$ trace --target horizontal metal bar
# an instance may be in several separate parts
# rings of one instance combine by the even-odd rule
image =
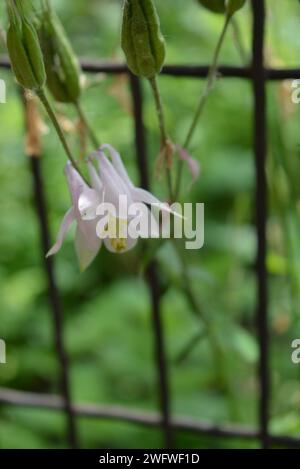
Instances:
[[[162,423],[160,413],[135,410],[119,406],[101,406],[93,404],[73,404],[73,412],[78,416],[92,418],[98,418],[137,424],[148,427],[159,427]],[[237,438],[252,440],[258,440],[260,435],[259,431],[248,427],[236,425],[216,425],[208,422],[197,421],[191,417],[174,417],[171,421],[172,429],[179,431],[185,431],[193,433],[216,437]],[[10,405],[40,409],[47,409],[59,411],[64,409],[64,403],[62,398],[58,396],[19,391],[8,389],[0,388],[0,403]],[[270,436],[269,440],[271,444],[300,448],[300,438],[296,438],[287,436]]]
[[[124,63],[108,62],[82,58],[81,62],[83,70],[90,73],[99,73],[118,74],[129,73],[127,67]],[[207,65],[175,65],[165,65],[161,74],[177,77],[203,78],[207,76],[209,68]],[[225,78],[234,78],[251,79],[253,76],[252,71],[250,67],[241,67],[225,65],[220,65],[218,69],[221,76]],[[273,80],[296,79],[300,78],[300,68],[292,69],[281,69],[265,68],[265,76],[267,80]],[[0,59],[0,68],[10,68],[10,63],[8,58],[3,55]]]

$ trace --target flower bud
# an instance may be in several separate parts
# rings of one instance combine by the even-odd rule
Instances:
[[[48,6],[44,11],[41,18],[40,37],[44,56],[47,78],[47,86],[56,101],[67,103],[76,102],[79,98],[81,92],[80,83],[80,68],[79,63],[65,32],[63,27],[56,13]]]
[[[165,57],[165,42],[160,29],[160,22],[153,0],[124,0],[123,14],[122,37],[122,47],[127,59],[128,66],[132,73],[141,77],[152,78],[161,71]]]
[[[25,88],[35,91],[41,89],[44,85],[46,80],[46,76],[42,52],[40,46],[37,33],[32,23],[24,13],[23,9],[13,2],[8,2],[8,8],[10,23],[7,35],[7,47],[11,62],[12,68],[19,83]]]

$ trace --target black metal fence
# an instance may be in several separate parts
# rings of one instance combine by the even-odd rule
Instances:
[[[71,399],[69,376],[69,365],[64,346],[62,316],[59,294],[55,278],[52,258],[44,258],[50,244],[47,210],[40,164],[40,159],[32,155],[30,161],[37,215],[39,222],[43,261],[48,281],[49,300],[53,319],[55,344],[57,355],[60,365],[60,380],[61,396],[55,396],[23,392],[0,388],[0,403],[10,405],[26,407],[51,409],[66,412],[68,444],[74,448],[80,447],[76,427],[76,417],[81,416],[122,421],[149,427],[160,427],[164,435],[165,447],[172,447],[174,431],[183,431],[217,437],[236,438],[260,442],[261,447],[266,448],[278,445],[288,447],[300,447],[300,438],[270,434],[269,427],[270,385],[269,372],[269,359],[268,304],[266,259],[267,186],[266,175],[267,134],[266,121],[266,81],[271,80],[281,80],[300,77],[300,69],[274,69],[266,68],[264,62],[265,0],[252,0],[253,23],[252,62],[249,67],[219,66],[219,72],[222,77],[237,78],[251,81],[253,85],[254,112],[253,117],[253,143],[256,174],[255,208],[256,212],[257,252],[256,264],[257,296],[256,321],[260,352],[258,375],[260,386],[259,393],[258,425],[256,429],[232,425],[215,425],[185,417],[172,416],[170,410],[170,394],[168,384],[168,371],[164,343],[164,333],[161,320],[160,307],[160,290],[157,273],[157,266],[153,264],[149,266],[146,277],[149,287],[152,309],[152,319],[155,342],[154,346],[157,369],[160,404],[160,412],[152,413],[131,410],[121,407],[86,404],[74,404]],[[147,165],[147,149],[143,119],[143,101],[141,81],[130,74],[125,65],[113,63],[89,62],[82,60],[83,69],[89,73],[101,72],[112,74],[128,74],[131,86],[134,113],[136,152],[141,184],[146,189],[149,184],[149,175]],[[177,77],[206,78],[209,66],[179,65],[164,66],[162,74]],[[3,57],[0,61],[0,67],[9,68],[9,61]]]

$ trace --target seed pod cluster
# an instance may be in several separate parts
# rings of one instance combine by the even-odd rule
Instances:
[[[18,10],[16,4],[10,1],[8,8],[10,23],[7,34],[7,46],[13,71],[20,85],[28,89],[35,91],[41,89],[45,85],[46,79],[46,75],[42,52],[36,30],[29,18],[24,15],[22,10]]]
[[[126,57],[128,66],[132,73],[141,77],[152,78],[161,71],[165,57],[165,42],[160,29],[160,22],[153,0],[125,0],[123,10],[122,38],[122,47]]]
[[[46,8],[41,17],[41,24],[39,33],[43,51],[47,77],[47,86],[56,101],[66,103],[75,102],[79,99],[81,91],[80,82],[80,65],[70,43],[63,27],[56,13],[51,8]]]

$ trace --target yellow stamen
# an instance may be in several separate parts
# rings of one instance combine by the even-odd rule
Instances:
[[[125,250],[127,246],[127,242],[126,238],[115,238],[110,240],[111,245],[116,252],[121,252]]]

